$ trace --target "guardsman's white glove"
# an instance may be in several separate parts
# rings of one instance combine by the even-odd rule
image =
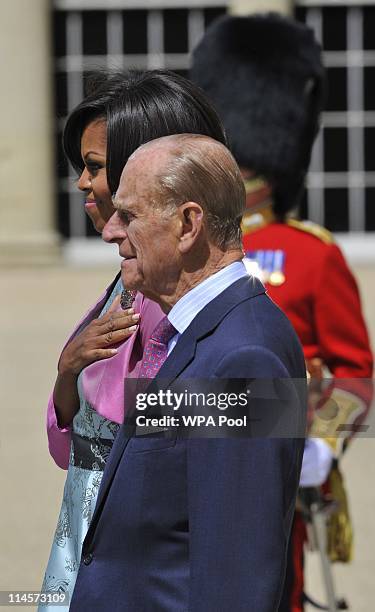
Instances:
[[[300,487],[314,487],[319,486],[325,482],[329,474],[334,456],[332,448],[324,440],[317,438],[308,438],[306,441],[302,464],[302,467],[300,479]]]

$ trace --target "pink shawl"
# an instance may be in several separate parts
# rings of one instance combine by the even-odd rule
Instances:
[[[157,324],[164,315],[159,306],[146,298],[138,292],[133,305],[135,312],[141,314],[138,330],[118,348],[118,353],[112,358],[92,363],[84,369],[82,376],[83,395],[99,414],[116,423],[122,423],[124,415],[124,379],[130,377],[137,377],[145,344]],[[47,430],[49,449],[50,453],[57,465],[64,469],[68,469],[71,439],[71,426],[62,429],[58,427],[52,393],[48,401],[47,417]],[[115,280],[91,309],[86,314],[76,327],[65,345],[84,327],[100,313],[114,286]]]

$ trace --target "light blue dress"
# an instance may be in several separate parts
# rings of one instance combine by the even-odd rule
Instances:
[[[74,418],[72,426],[72,438],[70,458],[60,514],[42,587],[43,592],[61,593],[66,592],[71,599],[80,563],[82,545],[92,518],[105,465],[119,427],[119,425],[99,415],[83,395],[82,386],[82,371],[77,382],[80,404],[80,408]],[[123,287],[120,278],[99,316],[103,316],[112,303],[116,295],[122,292]],[[69,611],[69,606],[40,605],[38,609],[42,612],[65,612]]]

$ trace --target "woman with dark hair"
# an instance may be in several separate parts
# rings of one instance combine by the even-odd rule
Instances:
[[[118,274],[102,297],[78,325],[64,348],[59,361],[57,381],[48,405],[47,426],[50,452],[58,465],[68,470],[62,506],[43,585],[43,591],[57,591],[72,594],[80,562],[82,544],[92,517],[104,467],[116,434],[124,415],[124,379],[137,376],[145,343],[163,314],[158,305],[138,294],[134,297],[133,308],[124,302],[129,298]],[[78,188],[86,193],[86,210],[99,233],[114,212],[111,195],[117,190],[123,168],[128,158],[141,144],[159,137],[179,133],[195,133],[207,135],[225,144],[225,136],[218,116],[199,89],[184,78],[166,71],[98,73],[91,82],[91,91],[68,117],[63,137],[64,150],[70,162],[79,174]]]
[[[117,189],[123,168],[130,154],[142,144],[159,137],[176,133],[194,133],[208,135],[221,142],[226,142],[221,123],[217,115],[203,93],[196,85],[174,73],[160,70],[142,72],[138,71],[102,73],[94,74],[88,86],[88,95],[69,115],[65,128],[63,138],[64,150],[70,162],[79,174],[83,171],[84,165],[81,155],[81,139],[84,128],[95,119],[105,119],[107,130],[107,169],[108,185],[112,194]]]

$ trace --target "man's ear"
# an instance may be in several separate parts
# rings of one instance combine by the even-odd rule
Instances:
[[[179,249],[182,254],[187,253],[198,239],[203,229],[203,223],[204,213],[202,207],[198,204],[194,202],[187,202],[179,206],[179,211],[181,226],[181,231],[179,245]]]

